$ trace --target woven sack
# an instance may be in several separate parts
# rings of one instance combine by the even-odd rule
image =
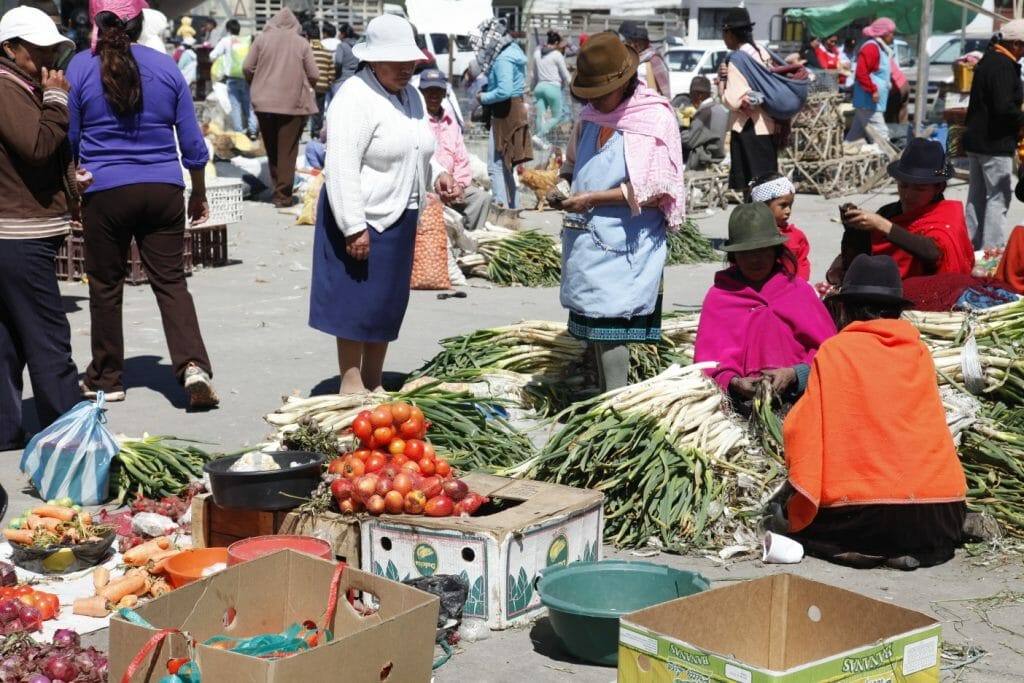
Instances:
[[[443,217],[444,205],[434,196],[430,194],[426,208],[421,213],[417,228],[411,282],[411,289],[434,290],[446,290],[452,288],[448,272],[448,248],[447,233]]]

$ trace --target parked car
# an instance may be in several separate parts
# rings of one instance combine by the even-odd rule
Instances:
[[[675,95],[688,93],[691,81],[695,76],[702,75],[714,81],[719,66],[729,52],[721,42],[716,41],[713,45],[701,45],[673,46],[668,48],[665,53],[665,57],[669,70],[671,92]]]
[[[927,92],[926,101],[929,109],[933,107],[941,85],[945,85],[947,90],[953,85],[953,73],[952,66],[956,60],[965,54],[975,51],[984,52],[992,34],[985,34],[968,34],[962,38],[960,34],[951,34],[940,40],[929,39],[930,56],[927,71]],[[911,102],[914,102],[917,91],[917,59],[912,59],[910,64],[903,68],[911,88]]]

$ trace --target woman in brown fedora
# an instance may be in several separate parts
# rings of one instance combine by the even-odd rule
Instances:
[[[752,89],[744,75],[736,65],[727,59],[719,68],[719,92],[722,103],[730,111],[729,128],[731,132],[729,184],[731,189],[744,192],[753,178],[778,172],[778,153],[775,136],[776,122],[750,95]],[[773,63],[771,55],[753,40],[753,25],[747,10],[743,8],[734,8],[727,13],[722,25],[723,40],[728,50],[743,52],[767,68]]]
[[[637,80],[638,54],[610,31],[591,36],[577,56],[577,71],[572,83],[572,94],[588,101],[571,138],[561,174],[572,182],[572,194],[560,203],[564,210],[561,302],[569,311],[569,330],[575,337],[592,343],[597,351],[599,377],[603,391],[627,384],[629,360],[628,342],[657,342],[660,338],[661,281],[666,252],[665,230],[679,227],[684,219],[683,163],[677,119],[669,102]]]

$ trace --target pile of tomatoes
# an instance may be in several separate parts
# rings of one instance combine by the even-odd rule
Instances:
[[[449,462],[438,456],[425,436],[429,426],[419,408],[404,402],[379,404],[375,409],[361,411],[352,423],[352,432],[360,440],[361,448],[331,460],[327,474],[332,475],[331,494],[341,513],[353,513],[365,510],[371,514],[422,514],[436,517],[472,515],[489,499],[470,491],[464,482],[454,479]]]
[[[40,630],[42,622],[58,616],[60,607],[59,598],[54,594],[36,590],[26,585],[0,588],[0,635],[7,635],[21,631],[32,632]]]

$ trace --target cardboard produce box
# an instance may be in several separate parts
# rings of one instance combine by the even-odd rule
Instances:
[[[851,683],[937,683],[940,679],[940,624],[929,616],[838,588],[785,573],[693,595],[625,615],[620,620],[618,683],[697,681],[756,683],[816,683],[820,681]]]
[[[272,661],[202,645],[196,646],[195,657],[203,682],[291,683],[333,679],[339,676],[350,682],[409,681],[430,681],[439,604],[436,596],[347,567],[340,578],[337,611],[328,626],[334,639],[308,651]],[[282,631],[292,624],[312,620],[322,627],[335,563],[287,550],[239,564],[177,589],[136,609],[136,613],[157,629],[177,628],[190,634],[199,644],[215,635],[245,637]],[[115,614],[110,621],[109,681],[120,681],[131,662],[157,630],[134,624]],[[190,656],[183,635],[171,635],[150,652],[131,681],[157,681],[167,675],[165,664],[170,658]],[[377,611],[364,617],[343,600],[349,589],[362,591],[365,602],[378,607]],[[368,592],[378,600],[366,598]]]
[[[540,482],[511,479],[484,474],[471,474],[463,479],[472,490],[506,506],[499,512],[471,517],[430,517],[406,515],[385,515],[364,520],[361,525],[361,561],[363,570],[398,581],[437,574],[461,575],[470,586],[463,617],[483,619],[491,629],[500,629],[530,620],[543,608],[533,584],[539,570],[551,565],[600,560],[603,529],[602,505],[604,496],[599,492]]]

